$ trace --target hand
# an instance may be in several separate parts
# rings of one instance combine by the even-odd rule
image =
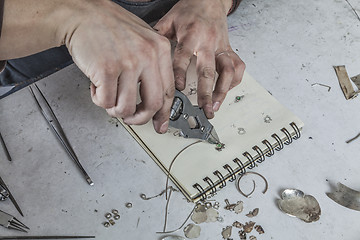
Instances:
[[[222,0],[180,0],[154,27],[161,34],[178,42],[174,53],[173,64],[176,88],[180,90],[184,89],[186,85],[186,72],[190,63],[191,57],[195,54],[197,57],[198,93],[198,105],[204,109],[205,113],[208,118],[213,118],[214,112],[218,110],[224,99],[228,91],[240,83],[245,69],[245,65],[235,52],[231,49],[228,38],[228,32],[226,15],[228,11],[225,6]],[[220,76],[216,81],[216,70]]]
[[[169,40],[165,37],[160,35],[143,21],[111,1],[85,1],[82,11],[78,11],[78,15],[71,20],[71,26],[67,26],[64,41],[77,66],[91,79],[91,97],[95,104],[106,109],[109,115],[122,118],[126,124],[144,124],[152,118],[155,130],[160,133],[167,132],[169,117],[175,89],[171,59],[171,49]],[[137,104],[138,83],[140,86],[141,103]]]

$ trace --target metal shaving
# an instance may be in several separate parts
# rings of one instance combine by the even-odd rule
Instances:
[[[235,221],[232,226],[238,228],[243,228],[243,224],[237,221]]]
[[[207,216],[206,220],[207,224],[209,222],[216,222],[218,217],[219,217],[219,215],[218,211],[214,210],[216,209],[210,208],[206,210],[206,216]]]
[[[263,234],[264,233],[264,229],[261,227],[263,226],[257,225],[254,227],[256,231],[260,234]]]
[[[188,224],[184,229],[184,233],[186,237],[190,239],[199,237],[200,235],[201,230],[200,226],[193,224]]]
[[[223,238],[226,239],[230,238],[231,236],[232,230],[232,226],[228,226],[225,228],[223,228],[222,233],[221,232]]]
[[[244,226],[243,227],[243,228],[246,233],[250,233],[253,229],[255,224],[255,222],[249,221],[251,222],[246,222]]]
[[[169,189],[173,191],[179,191],[171,186],[168,186],[167,188],[160,193],[156,195],[149,197],[145,196],[147,195],[143,193],[140,194],[140,197],[144,200],[148,200],[161,196]]]
[[[252,236],[249,237],[249,240],[257,240],[257,238],[256,237],[252,235]]]
[[[257,216],[259,212],[259,208],[255,208],[252,212],[251,210],[247,215],[246,213],[246,216],[252,218],[250,217],[254,217]]]
[[[246,233],[242,230],[241,229],[238,233],[241,240],[246,240]]]
[[[237,214],[241,213],[243,210],[243,202],[242,201],[238,201],[236,204],[236,206],[234,208],[234,212]]]

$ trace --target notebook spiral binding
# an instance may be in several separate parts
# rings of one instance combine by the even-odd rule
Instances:
[[[276,134],[272,134],[271,138],[275,140],[276,144],[272,145],[269,141],[265,139],[261,142],[266,148],[265,153],[257,144],[251,148],[258,154],[256,156],[252,156],[249,152],[244,152],[242,155],[247,158],[249,161],[245,166],[240,159],[236,158],[232,161],[239,167],[235,170],[228,164],[226,164],[222,167],[229,173],[225,176],[218,170],[214,171],[213,175],[217,177],[216,185],[211,178],[207,176],[202,180],[210,187],[206,187],[206,191],[200,183],[195,183],[193,186],[199,193],[200,200],[204,200],[211,196],[215,195],[218,190],[217,187],[220,189],[226,186],[226,181],[228,180],[231,182],[236,180],[236,175],[242,175],[246,173],[246,168],[251,169],[257,166],[256,163],[260,163],[264,161],[266,157],[271,157],[275,152],[283,149],[284,145],[289,145],[295,140],[301,137],[300,131],[296,124],[293,122],[288,125],[294,130],[292,135],[285,127],[280,130],[285,135],[285,139],[283,140]]]

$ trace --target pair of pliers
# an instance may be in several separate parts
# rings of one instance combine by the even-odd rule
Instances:
[[[19,230],[17,231],[27,232],[28,229],[29,231],[29,228],[13,216],[0,210],[0,225],[6,228],[10,229]]]
[[[6,185],[2,178],[0,176],[0,200],[2,201],[7,199],[8,197],[11,200],[15,207],[21,215],[22,216],[24,216],[20,208],[15,199],[11,193],[9,189]]]

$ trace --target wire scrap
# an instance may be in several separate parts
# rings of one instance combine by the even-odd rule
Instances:
[[[327,87],[328,88],[328,92],[330,92],[331,88],[330,86],[324,84],[318,83],[313,83],[315,84],[311,84],[311,86],[319,85],[320,86]]]
[[[253,187],[252,191],[248,194],[246,194],[241,190],[240,185],[240,180],[241,180],[243,176],[250,174],[254,174],[259,176],[264,180],[265,184],[265,188],[262,192],[264,195],[268,189],[268,183],[265,177],[260,174],[256,172],[247,172],[245,173],[238,178],[237,182],[236,187],[239,192],[240,193],[247,198],[254,192],[255,188],[255,181],[253,180],[252,179],[253,183]]]
[[[358,134],[354,137],[346,141],[347,144],[348,142],[348,144],[360,137],[360,133]]]

